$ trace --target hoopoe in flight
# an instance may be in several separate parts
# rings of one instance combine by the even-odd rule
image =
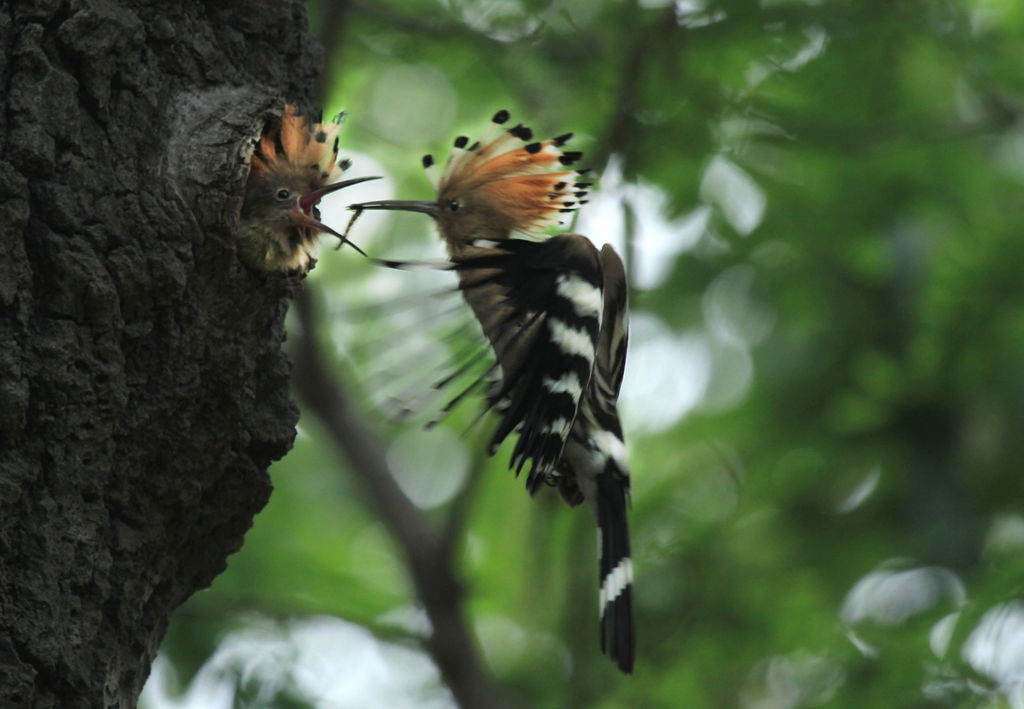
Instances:
[[[589,183],[576,180],[583,172],[568,167],[580,159],[581,153],[562,150],[572,134],[535,142],[531,130],[521,124],[505,129],[510,114],[503,110],[494,115],[489,133],[472,144],[465,135],[455,139],[453,152],[440,172],[429,154],[422,161],[438,194],[433,201],[377,201],[351,205],[356,217],[364,210],[403,210],[425,213],[435,220],[450,257],[444,263],[381,261],[383,265],[403,269],[433,267],[456,271],[461,293],[482,328],[496,360],[486,402],[500,419],[488,445],[492,454],[510,433],[518,434],[510,462],[517,474],[530,462],[526,486],[532,495],[543,482],[558,487],[567,504],[575,506],[586,500],[594,511],[599,531],[599,591],[601,647],[624,673],[632,673],[635,653],[631,562],[627,518],[629,483],[627,455],[616,404],[624,372],[628,325],[627,286],[622,261],[609,244],[598,250],[587,237],[569,232],[548,237],[543,232],[583,204]]]

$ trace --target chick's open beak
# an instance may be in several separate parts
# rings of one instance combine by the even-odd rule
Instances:
[[[318,233],[327,233],[340,238],[340,244],[347,243],[363,256],[367,254],[345,236],[320,221],[312,216],[313,209],[320,200],[326,195],[343,188],[364,182],[381,178],[374,176],[349,179],[330,184],[302,195],[296,200],[289,216],[296,227],[310,229]]]

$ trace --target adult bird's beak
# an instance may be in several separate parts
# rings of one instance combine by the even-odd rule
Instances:
[[[368,202],[349,205],[349,209],[358,213],[367,210],[398,210],[424,213],[436,219],[439,212],[438,204],[433,201],[389,200]]]
[[[309,213],[313,207],[326,195],[349,186],[372,180],[381,179],[377,176],[354,178],[333,183],[307,193],[302,195],[299,199],[298,204],[302,212]]]

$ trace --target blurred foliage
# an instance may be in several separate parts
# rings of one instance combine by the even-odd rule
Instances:
[[[358,162],[376,161],[399,198],[428,199],[431,189],[418,170],[420,154],[444,150],[454,135],[473,132],[503,106],[546,136],[573,129],[599,180],[579,228],[624,250],[632,273],[634,324],[624,402],[634,480],[632,512],[639,646],[636,676],[621,678],[597,651],[592,520],[545,494],[531,501],[506,469],[507,451],[480,469],[478,436],[458,437],[471,411],[437,441],[469,470],[451,484],[441,456],[425,453],[423,478],[402,481],[429,493],[434,474],[452,489],[423,501],[441,524],[456,488],[478,475],[459,556],[471,618],[498,685],[525,707],[1024,707],[1024,496],[1019,462],[1024,458],[1024,237],[1024,126],[1022,114],[1024,5],[1006,0],[642,0],[360,0],[344,3],[321,0],[310,4],[312,30],[330,28],[325,107],[351,111],[342,140]],[[175,615],[164,649],[185,687],[224,639],[263,623],[284,643],[305,618],[338,617],[367,630],[351,636],[326,675],[354,686],[369,676],[352,648],[380,641],[379,652],[414,649],[422,624],[400,557],[314,421],[305,419],[294,452],[272,469],[276,492],[226,572]],[[449,706],[435,673],[420,666],[403,699],[317,695],[287,659],[290,675],[273,691],[255,691],[265,675],[242,661],[222,665],[240,683],[235,706]],[[324,251],[311,280],[337,320],[352,303],[376,298],[374,275],[350,251]],[[379,256],[435,241],[425,218],[386,217],[352,237]],[[326,323],[344,381],[361,379],[342,345],[360,342],[360,327]],[[414,434],[379,421],[388,440]],[[407,659],[386,663],[396,677],[414,665]],[[146,693],[150,707],[181,704]]]

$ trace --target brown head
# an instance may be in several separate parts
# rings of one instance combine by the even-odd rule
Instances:
[[[326,232],[348,241],[334,230],[319,221],[318,202],[326,195],[341,188],[376,178],[369,177],[338,181],[350,164],[347,160],[338,161],[338,132],[344,114],[339,114],[329,123],[308,123],[304,117],[297,115],[293,106],[286,105],[280,122],[269,127],[262,136],[253,155],[240,218],[240,255],[249,265],[262,270],[308,270],[312,251],[318,234]]]
[[[583,204],[588,183],[574,181],[585,171],[563,169],[579,160],[581,153],[563,151],[562,147],[572,136],[567,134],[544,141],[533,141],[533,132],[521,124],[509,129],[502,128],[509,121],[509,112],[503,110],[494,115],[488,134],[471,144],[465,135],[455,139],[453,152],[439,175],[432,155],[423,156],[423,164],[438,194],[434,201],[380,201],[349,205],[357,212],[367,209],[385,209],[423,212],[434,218],[451,251],[457,252],[477,240],[498,241],[510,238],[541,239],[546,228],[563,223],[563,218]]]

